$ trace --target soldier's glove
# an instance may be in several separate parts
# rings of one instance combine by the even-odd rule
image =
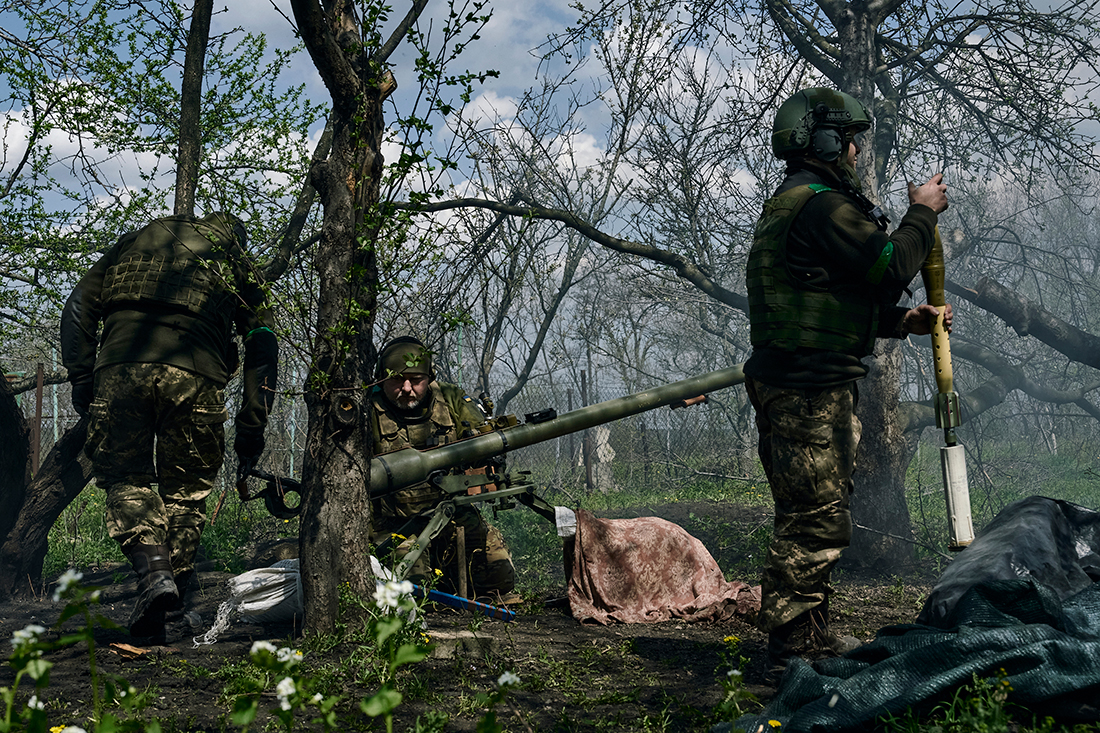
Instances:
[[[249,499],[248,493],[247,480],[252,471],[256,467],[265,447],[265,441],[263,433],[250,433],[238,431],[234,443],[234,450],[238,459],[238,465],[236,474],[238,494],[243,501]]]
[[[73,382],[71,390],[71,400],[73,408],[81,418],[88,416],[91,403],[93,399],[94,383],[92,377],[87,377],[78,382]]]

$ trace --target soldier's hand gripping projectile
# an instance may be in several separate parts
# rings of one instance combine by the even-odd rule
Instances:
[[[922,278],[926,289],[928,302],[940,311],[931,328],[934,370],[938,393],[935,402],[937,427],[943,429],[945,444],[940,451],[949,529],[949,549],[962,550],[974,540],[964,448],[957,440],[955,430],[961,423],[958,394],[954,390],[949,338],[944,322],[946,304],[944,290],[945,272],[942,240],[937,227],[933,247],[922,269]]]

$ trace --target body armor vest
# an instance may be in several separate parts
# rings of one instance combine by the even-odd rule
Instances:
[[[429,397],[431,404],[426,419],[412,423],[399,422],[390,414],[384,397],[377,391],[371,399],[378,428],[375,451],[377,455],[409,447],[421,449],[450,443],[458,440],[458,430],[438,382],[432,381],[430,385]],[[425,481],[424,483],[405,488],[381,498],[376,508],[382,515],[407,517],[417,514],[431,507],[443,497],[443,492]]]
[[[226,252],[236,242],[232,233],[205,222],[179,217],[154,222],[135,234],[118,263],[108,269],[104,277],[102,300],[107,309],[132,308],[145,304],[166,309],[183,311],[207,320],[230,335],[234,306],[233,297],[225,285],[234,279],[225,260]]]
[[[108,308],[132,306],[141,302],[161,305],[181,309],[216,322],[228,321],[232,300],[224,285],[224,277],[210,268],[218,263],[207,263],[197,260],[177,259],[138,254],[125,257],[118,264],[108,268],[104,281],[103,300]]]
[[[790,350],[802,347],[840,352],[863,357],[873,352],[880,310],[873,298],[852,288],[809,289],[792,275],[786,259],[786,243],[790,228],[804,205],[817,193],[831,189],[823,185],[810,184],[796,187],[775,196],[764,203],[764,210],[755,230],[754,243],[749,256],[746,277],[749,301],[750,336],[753,347],[766,347]]]

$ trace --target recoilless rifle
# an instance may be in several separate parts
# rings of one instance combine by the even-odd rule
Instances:
[[[370,463],[370,494],[375,498],[428,481],[441,490],[445,498],[426,513],[429,517],[428,525],[418,536],[419,543],[392,569],[396,578],[403,579],[431,541],[446,526],[460,505],[487,504],[498,510],[511,508],[520,502],[555,524],[555,508],[534,493],[534,487],[526,471],[500,472],[492,459],[504,456],[508,452],[665,406],[677,408],[704,402],[708,393],[744,382],[742,364],[731,367],[560,414],[551,409],[525,415],[525,422],[520,423],[514,415],[491,416],[484,425],[468,427],[466,436],[455,442],[426,449],[407,448],[376,456]],[[250,474],[267,481],[267,488],[254,496],[242,493],[247,500],[263,497],[268,510],[280,517],[298,515],[301,505],[290,507],[285,502],[286,493],[301,493],[301,483],[253,470]],[[388,547],[388,541],[376,549],[380,558]]]

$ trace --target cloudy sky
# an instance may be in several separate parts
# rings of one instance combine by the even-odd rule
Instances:
[[[495,0],[491,2],[492,18],[478,41],[469,46],[462,68],[471,70],[494,69],[501,73],[500,79],[488,81],[481,91],[501,98],[513,96],[534,83],[539,60],[531,52],[553,32],[559,32],[576,18],[576,12],[570,9],[568,0]],[[236,0],[223,6],[215,17],[212,32],[234,27],[264,33],[275,45],[288,46],[294,43],[290,0]],[[328,94],[308,56],[303,52],[293,68],[291,82],[306,83],[311,98],[318,101],[328,100]],[[414,86],[411,76],[411,53],[404,46],[392,60],[400,89],[409,90]],[[438,29],[449,5],[443,0],[432,0],[428,7],[428,16],[434,18],[434,27]],[[408,10],[409,0],[393,2],[395,20]]]

